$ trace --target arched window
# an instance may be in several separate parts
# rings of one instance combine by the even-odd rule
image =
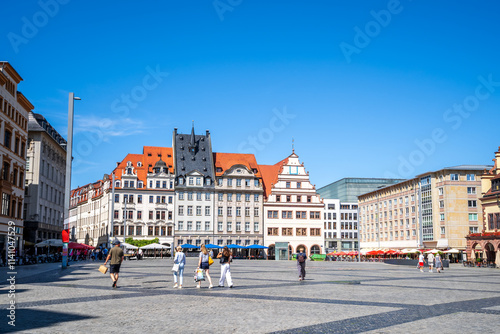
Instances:
[[[115,187],[120,187],[120,181],[115,181]]]
[[[320,254],[321,252],[320,247],[317,245],[315,245],[311,247],[311,254]]]

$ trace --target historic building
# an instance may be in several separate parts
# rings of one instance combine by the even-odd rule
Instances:
[[[396,249],[421,247],[430,248],[455,248],[465,251],[465,236],[471,231],[482,225],[483,221],[479,199],[480,195],[478,191],[481,185],[480,177],[484,169],[492,167],[482,165],[478,166],[463,165],[439,170],[422,174],[414,178],[359,196],[360,216],[360,242],[362,248],[392,248]]]
[[[43,116],[30,111],[28,125],[28,145],[26,161],[26,185],[24,207],[25,226],[24,235],[26,242],[36,243],[48,239],[60,239],[63,226],[65,170],[66,164],[66,141],[50,124]]]
[[[108,243],[110,239],[116,237],[122,241],[127,238],[140,239],[150,239],[159,238],[159,242],[164,245],[171,246],[173,242],[174,214],[174,188],[173,157],[171,148],[144,146],[142,154],[129,154],[121,161],[110,175],[106,175],[101,181],[72,190],[71,201],[70,222],[76,241],[96,246]],[[114,173],[114,185],[112,183]]]
[[[324,199],[324,213],[323,217],[324,221],[323,231],[325,252],[328,253],[334,251],[353,251],[358,250],[358,202],[353,203],[343,202],[337,199]]]
[[[215,177],[210,132],[207,130],[205,135],[196,135],[193,124],[191,134],[182,134],[177,132],[177,128],[174,129],[173,136],[174,168],[175,172],[175,233],[176,245],[187,243],[197,245],[217,242],[214,238],[214,214]]]
[[[215,206],[217,211],[216,220],[215,243],[220,246],[231,244],[246,246],[253,244],[263,244],[263,187],[262,178],[254,154],[213,153],[216,179],[215,192]]]
[[[24,248],[24,239],[23,206],[25,181],[26,151],[28,136],[28,114],[34,107],[24,95],[17,90],[19,84],[23,79],[9,62],[0,61],[0,129],[2,141],[0,148],[0,192],[1,196],[0,209],[0,247],[7,255],[9,243],[21,254]],[[14,235],[9,235],[10,231],[14,231]]]
[[[324,204],[317,192],[315,186],[310,183],[309,174],[305,169],[304,164],[300,163],[298,155],[293,152],[290,156],[274,165],[259,165],[263,177],[265,198],[264,205],[264,225],[265,229],[264,240],[264,245],[269,247],[268,254],[283,259],[288,253],[288,257],[293,253],[297,252],[298,248],[303,247],[308,255],[324,253],[323,219]],[[275,252],[279,247],[279,251]]]
[[[477,189],[481,190],[481,197],[479,198],[480,206],[483,209],[479,213],[483,220],[482,224],[470,230],[470,234],[466,236],[467,242],[467,258],[470,260],[480,259],[485,261],[489,264],[495,263],[495,267],[500,267],[500,146],[495,154],[494,166],[484,172],[481,176],[481,187]]]

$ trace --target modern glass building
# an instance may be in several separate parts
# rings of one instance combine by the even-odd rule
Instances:
[[[322,198],[334,199],[338,199],[342,202],[358,202],[358,196],[375,190],[384,187],[404,181],[404,179],[369,178],[344,178],[318,189],[318,192]]]

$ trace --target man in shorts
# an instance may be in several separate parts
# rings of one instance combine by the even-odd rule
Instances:
[[[105,266],[110,259],[111,259],[110,264],[110,275],[113,282],[112,286],[113,288],[117,288],[117,281],[119,276],[119,272],[121,264],[124,259],[124,253],[122,249],[120,247],[120,241],[116,240],[113,243],[114,247],[110,250],[105,262],[104,264]]]

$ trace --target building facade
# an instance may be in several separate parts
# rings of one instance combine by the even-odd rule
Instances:
[[[63,226],[65,170],[66,164],[66,141],[50,124],[42,115],[29,112],[28,131],[28,145],[26,161],[26,183],[24,209],[25,224],[24,237],[26,242],[37,243],[47,239],[60,239]]]
[[[335,251],[353,251],[358,250],[358,203],[344,203],[337,199],[323,199],[324,205],[324,212],[323,216],[324,222],[323,230],[324,238],[324,244],[325,252],[327,253]]]
[[[257,244],[263,245],[263,188],[262,177],[260,173],[258,165],[253,154],[213,153],[216,179],[215,192],[215,204],[217,212],[215,238],[216,244],[220,246],[231,244],[246,246]]]
[[[1,196],[0,211],[0,248],[6,256],[2,258],[5,262],[9,247],[14,246],[19,255],[24,251],[24,235],[23,209],[25,182],[26,151],[28,136],[28,114],[34,107],[24,95],[17,90],[19,83],[23,80],[9,62],[1,61],[0,66],[0,129],[2,141],[0,148],[1,167],[0,174],[0,192]],[[9,235],[13,231],[15,235]]]
[[[486,261],[489,264],[494,264],[497,268],[500,267],[500,146],[497,152],[495,152],[494,165],[491,169],[485,170],[481,177],[481,186],[480,190],[481,196],[479,199],[482,210],[479,214],[483,217],[483,224],[476,227],[470,230],[470,234],[467,235],[467,259],[475,261],[477,259]]]
[[[263,176],[265,188],[264,215],[264,224],[265,228],[264,245],[269,247],[268,253],[271,257],[275,256],[276,243],[288,243],[288,257],[302,247],[308,255],[324,253],[323,223],[322,219],[324,208],[324,204],[317,192],[314,185],[310,184],[309,174],[305,169],[304,164],[300,163],[298,155],[293,152],[290,156],[274,165],[260,165],[260,170]],[[279,253],[279,259],[284,258]]]
[[[482,225],[482,221],[478,190],[481,184],[480,177],[484,169],[488,167],[483,165],[477,166],[464,165],[444,169],[419,175],[415,178],[359,196],[360,218],[360,242],[362,248],[389,248],[396,249],[421,247],[428,248],[455,248],[464,251],[466,247],[465,236],[476,227]]]
[[[173,137],[173,142],[175,181],[175,243],[179,245],[186,243],[198,246],[202,244],[214,243],[214,229],[215,177],[210,132],[207,130],[205,135],[196,135],[193,124],[191,134],[181,134],[174,128]]]

